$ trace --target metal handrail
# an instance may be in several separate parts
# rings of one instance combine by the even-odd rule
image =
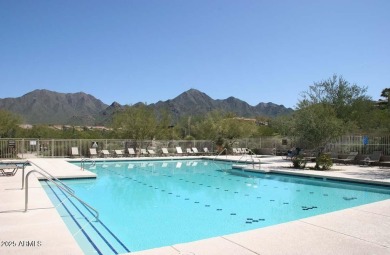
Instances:
[[[73,189],[68,186],[63,182],[57,178],[52,175],[48,172],[34,163],[30,161],[27,161],[32,165],[33,165],[46,174],[49,175],[50,178],[60,183],[70,192],[74,194],[76,192]],[[23,190],[23,187],[22,188]]]
[[[213,161],[225,151],[227,151],[227,148],[224,148],[221,152],[214,157]]]
[[[84,166],[85,162],[89,161],[92,162],[92,166],[96,165],[96,164],[95,160],[87,158],[83,158],[82,160],[81,158],[81,170],[85,171],[84,170]]]
[[[256,155],[252,150],[248,149],[247,148],[248,154],[243,154],[237,161],[238,164],[240,160],[245,156],[249,155],[251,159],[253,168],[254,169],[255,162],[253,158],[253,155]],[[259,164],[261,163],[259,158]]]
[[[35,172],[43,176],[44,177],[63,191],[67,193],[74,198],[84,205],[92,210],[96,213],[95,218],[96,221],[99,221],[99,212],[93,207],[79,198],[71,192],[54,181],[53,180],[53,179],[41,172],[37,170],[32,170],[28,172],[25,178],[26,179],[25,200],[25,211],[23,212],[27,212],[28,210],[28,178],[30,175],[31,174]]]

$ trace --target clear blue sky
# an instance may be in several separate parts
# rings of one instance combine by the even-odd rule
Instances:
[[[18,97],[38,88],[69,93],[82,91],[91,94],[107,104],[117,101],[122,104],[133,104],[139,102],[154,103],[160,100],[172,99],[190,88],[198,89],[215,99],[223,99],[233,96],[254,105],[260,102],[271,102],[293,108],[302,92],[314,83],[329,78],[334,74],[342,75],[348,82],[368,87],[368,95],[377,100],[382,90],[390,85],[390,0],[384,0],[310,0],[304,1],[232,0],[123,0],[119,1],[79,0],[0,0],[0,98]]]

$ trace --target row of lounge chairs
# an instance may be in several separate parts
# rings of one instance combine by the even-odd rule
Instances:
[[[358,152],[350,152],[346,157],[340,158],[338,154],[333,154],[335,153],[330,154],[330,156],[333,162],[337,164],[358,164],[362,166],[370,166],[374,165],[383,166],[390,166],[390,161],[386,160],[382,160],[382,151],[373,151],[372,155],[367,156],[365,155],[361,155],[360,156]],[[316,158],[313,154],[303,153],[298,154],[301,155],[308,161],[312,161]],[[292,154],[288,154],[283,158],[287,159],[291,159],[291,160],[297,155],[293,153]]]
[[[167,148],[162,148],[161,153],[157,153],[154,149],[139,149],[138,154],[134,148],[128,148],[125,150],[114,150],[111,152],[105,149],[98,152],[96,148],[89,148],[89,157],[119,157],[127,156],[131,157],[140,156],[154,156],[159,155],[163,156],[178,155],[205,155],[210,153],[207,147],[203,148],[203,152],[199,152],[197,147],[187,148],[185,153],[180,146],[175,148],[176,152],[171,154]],[[71,157],[77,157],[81,156],[78,150],[78,147],[72,147],[71,152]]]
[[[246,148],[232,148],[233,155],[234,154],[245,154],[249,153],[249,150]]]
[[[357,152],[350,152],[347,156],[346,158],[339,158],[335,155],[331,156],[332,160],[336,163],[347,164],[358,164],[364,166],[371,166],[375,165],[382,166],[390,166],[390,161],[386,160],[382,160],[382,151],[373,151],[372,155],[367,156],[363,156],[359,158],[359,153]]]

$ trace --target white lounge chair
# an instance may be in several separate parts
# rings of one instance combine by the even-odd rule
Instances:
[[[147,150],[150,156],[155,156],[156,154],[154,150],[153,149],[149,149]]]
[[[114,150],[115,156],[118,157],[123,157],[124,155],[123,151],[121,150]]]
[[[211,153],[206,146],[205,148],[204,146],[203,150],[205,154],[210,154]]]
[[[141,155],[147,156],[148,154],[147,150],[145,149],[141,149],[140,152],[141,150]]]
[[[200,153],[196,147],[192,147],[192,150],[194,154],[200,154]]]
[[[107,157],[111,156],[110,152],[107,150],[102,150],[101,152],[103,156],[103,157]]]
[[[183,152],[181,147],[176,147],[176,151],[178,155],[183,155]]]
[[[72,147],[71,150],[71,156],[73,157],[80,156],[79,152],[78,147]]]
[[[192,152],[191,148],[187,148],[186,151],[188,155],[193,154],[193,150]]]
[[[136,154],[134,148],[128,148],[128,152],[129,156],[135,156]]]
[[[167,148],[162,148],[162,154],[168,156],[170,154]]]
[[[91,159],[93,157],[97,157],[97,152],[96,148],[90,148],[89,151]]]

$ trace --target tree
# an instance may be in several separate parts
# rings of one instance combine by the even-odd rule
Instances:
[[[167,109],[162,109],[159,115],[160,117],[158,122],[158,126],[156,132],[156,139],[172,139],[176,138],[175,130],[174,127],[172,117]]]
[[[379,106],[380,104],[381,108],[386,109],[390,109],[390,88],[387,88],[383,89],[380,96],[384,98],[385,99],[380,99]]]
[[[320,153],[322,148],[331,140],[350,131],[362,130],[362,128],[369,128],[367,121],[370,112],[373,108],[372,100],[366,95],[367,87],[360,87],[355,84],[351,84],[340,76],[334,75],[331,78],[314,84],[306,91],[302,95],[302,99],[298,101],[297,109],[292,118],[288,120],[287,125],[279,129],[283,135],[289,129],[299,146],[303,146],[306,148],[318,149]]]
[[[281,116],[275,117],[275,118],[271,120],[269,124],[270,124],[271,128],[273,128],[279,135],[284,136],[290,136],[291,134],[291,130],[293,129],[293,125],[294,121],[293,115],[283,115]]]
[[[331,140],[343,134],[345,130],[344,125],[342,120],[338,118],[335,111],[330,105],[318,103],[319,104],[310,105],[300,109],[294,114],[293,126],[291,131],[300,145],[306,148],[314,148],[321,152],[323,147]]]
[[[123,111],[119,112],[114,115],[113,124],[114,128],[118,133],[121,138],[128,139],[133,139],[137,141],[148,139],[153,139],[156,134],[157,124],[156,117],[153,110],[143,104],[136,106],[127,106]]]
[[[216,110],[208,113],[204,116],[202,116],[195,119],[197,120],[192,122],[192,135],[197,139],[204,139],[216,141],[217,140],[219,135],[220,135],[220,127],[218,123],[224,118],[224,113],[220,111]]]
[[[18,128],[21,121],[19,117],[9,112],[4,110],[0,110],[0,138],[8,138],[15,137]]]
[[[310,86],[308,91],[303,92],[303,99],[298,101],[298,109],[304,108],[311,105],[320,104],[325,104],[330,106],[333,108],[337,118],[344,120],[346,122],[351,120],[351,114],[356,104],[371,104],[371,98],[366,95],[367,87],[360,87],[355,84],[351,84],[347,81],[341,76],[333,75],[333,77]]]

